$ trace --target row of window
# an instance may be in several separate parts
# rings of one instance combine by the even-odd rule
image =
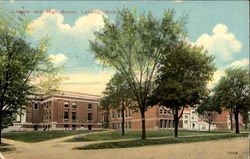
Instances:
[[[39,106],[40,108],[41,103],[33,103],[33,109],[35,110],[39,110]],[[45,107],[43,108],[49,108],[51,106],[51,102],[44,103]]]
[[[119,112],[113,111],[112,110],[111,118],[117,118],[115,117],[120,118],[122,117],[122,111],[117,111]],[[131,109],[127,110],[125,110],[124,113],[124,117],[132,117],[132,113],[133,113]]]
[[[88,103],[88,110],[92,110],[93,106],[93,104],[92,103]],[[77,104],[76,103],[72,103],[71,106],[72,109],[76,109],[77,108]],[[64,108],[69,108],[70,106],[71,105],[67,102],[64,103]]]
[[[171,113],[171,111],[165,107],[163,106],[161,106],[159,110],[159,114],[162,115],[172,114]]]
[[[174,128],[174,121],[172,120],[167,120],[161,119],[160,122],[160,128]],[[178,124],[179,128],[181,128],[183,127],[182,121],[181,119],[179,122],[179,126]]]
[[[122,129],[122,122],[117,122],[119,123],[111,123],[110,126],[111,129]],[[131,129],[132,122],[124,122],[124,128],[127,129]]]
[[[69,112],[64,112],[64,120],[67,120],[65,121],[69,120]],[[72,112],[72,116],[71,114],[72,120],[76,120],[77,119],[77,115],[76,112]],[[92,120],[92,113],[88,113],[88,120]]]
[[[40,103],[33,103],[33,109],[35,110],[39,110]],[[92,110],[93,106],[93,104],[92,103],[88,103],[88,110]],[[65,102],[64,104],[64,108],[69,108],[70,106],[69,102]],[[72,109],[76,109],[77,108],[77,104],[76,103],[72,103],[71,106]],[[47,102],[49,103],[45,103],[45,108],[49,108],[51,106],[51,102]]]

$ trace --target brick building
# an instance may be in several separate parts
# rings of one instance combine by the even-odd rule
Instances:
[[[80,129],[87,129],[91,130],[92,129],[101,128],[101,124],[99,119],[100,117],[98,107],[100,96],[87,94],[64,91],[63,93],[55,95],[45,97],[41,97],[37,95],[31,97],[31,101],[29,106],[27,106],[26,111],[26,122],[23,126],[23,129],[32,129],[36,130],[41,129],[47,130],[48,129],[56,130],[61,129],[73,130]]]
[[[98,106],[99,104],[100,96],[74,92],[64,91],[63,93],[45,97],[37,96],[32,96],[30,104],[26,110],[26,122],[22,124],[22,130],[76,130],[109,128],[112,129],[121,129],[122,125],[122,114],[119,109],[106,111],[100,110]],[[173,115],[170,109],[162,106],[149,107],[145,113],[146,123],[146,129],[173,129],[174,125],[173,119]],[[195,111],[195,109],[188,107],[184,111],[179,123],[179,129],[198,130],[208,130],[208,123],[203,120]],[[124,112],[125,120],[125,128],[136,130],[141,129],[141,120],[140,113],[134,109],[126,108]],[[228,110],[221,113],[223,114],[218,114],[211,126],[211,129],[230,129],[230,120]],[[242,119],[240,116],[240,126],[242,126]]]
[[[145,114],[146,122],[146,129],[171,129],[174,127],[173,124],[173,116],[171,110],[165,107],[159,106],[155,106],[153,107],[149,107]],[[102,115],[103,119],[102,117],[103,128],[120,129],[121,129],[122,125],[122,118],[121,111],[117,110],[111,110],[108,112],[103,112]],[[140,113],[137,111],[127,108],[124,113],[125,119],[125,129],[131,129],[136,130],[141,129],[141,120]],[[183,125],[182,118],[179,122],[179,128],[183,128]]]

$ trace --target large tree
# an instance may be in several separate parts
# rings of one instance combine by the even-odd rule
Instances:
[[[162,19],[157,19],[153,17],[151,13],[141,15],[137,16],[136,11],[132,11],[125,8],[118,11],[117,20],[114,22],[104,17],[104,28],[99,31],[95,32],[95,40],[90,42],[90,48],[94,53],[96,58],[106,66],[114,68],[118,73],[124,76],[136,99],[141,116],[142,134],[141,138],[145,140],[146,136],[145,112],[147,109],[147,99],[152,88],[152,84],[156,74],[156,69],[162,56],[173,49],[180,39],[184,37],[184,28],[185,18],[181,18],[178,20],[174,20],[174,11],[170,10],[165,12]]]
[[[27,32],[29,29],[29,20],[24,16],[20,16],[12,15],[8,14],[5,10],[0,10],[0,144],[1,142],[2,122],[4,113],[8,115],[15,113],[17,109],[21,109],[27,103],[26,98],[27,95],[31,94],[35,87],[30,83],[31,78],[40,77],[42,73],[49,72],[53,72],[54,68],[48,56],[45,52],[48,44],[48,40],[46,39],[40,41],[37,47],[32,46],[32,44],[27,42],[26,38],[27,36]]]
[[[204,98],[208,93],[206,88],[206,84],[212,77],[215,70],[215,66],[212,62],[214,58],[207,55],[207,51],[200,47],[195,46],[187,42],[183,41],[182,43],[171,52],[166,53],[163,58],[160,66],[158,70],[158,75],[156,81],[156,85],[151,97],[152,105],[158,104],[159,105],[165,106],[171,109],[173,113],[175,134],[175,137],[178,137],[178,128],[179,120],[182,116],[185,107],[188,106],[192,107],[193,106],[200,103],[201,98]]]
[[[105,96],[101,100],[101,104],[102,108],[106,110],[115,109],[121,112],[122,122],[122,135],[125,135],[125,111],[126,107],[131,108],[134,100],[134,97],[130,88],[123,76],[119,75],[121,74],[116,73],[107,84],[105,91],[103,92]]]
[[[239,128],[239,113],[244,114],[245,112],[243,111],[247,111],[249,106],[247,101],[249,97],[249,74],[248,69],[244,68],[230,68],[225,71],[225,76],[222,77],[219,82],[214,89],[215,93],[215,94],[218,98],[218,101],[220,105],[226,108],[232,108],[232,110],[234,115],[235,123],[235,133],[240,133]]]
[[[210,132],[211,125],[214,120],[215,120],[216,116],[222,112],[221,108],[220,106],[216,104],[217,100],[218,99],[214,96],[210,96],[206,98],[205,98],[198,107],[196,111],[198,112],[209,125],[208,131]]]

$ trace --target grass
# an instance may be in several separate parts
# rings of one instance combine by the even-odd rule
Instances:
[[[5,143],[1,143],[0,146],[0,152],[4,152],[16,150],[12,147],[10,147],[11,145]]]
[[[141,137],[141,131],[139,130],[129,130],[125,132],[125,136],[123,136],[121,135],[121,131],[116,131],[106,132],[95,134],[91,134],[84,136],[80,136],[80,135],[74,138],[65,141],[68,142],[78,142],[93,141],[112,140],[131,139],[140,139]],[[174,136],[174,131],[172,130],[147,130],[147,138],[160,137],[169,137]],[[184,136],[201,135],[205,135],[222,133],[224,132],[212,132],[210,133],[202,131],[195,131],[179,130],[179,136]]]
[[[176,138],[155,139],[137,140],[133,140],[117,142],[109,142],[96,144],[92,144],[80,147],[73,148],[75,149],[82,150],[101,149],[123,148],[134,147],[149,146],[153,145],[172,144],[186,143],[197,142],[215,140],[228,139],[238,137],[246,137],[249,135],[245,133],[243,134],[223,134],[219,135],[203,136],[187,137],[189,136]]]
[[[95,132],[93,131],[84,130],[82,131],[41,131],[23,132],[13,132],[3,133],[2,136],[3,138],[15,140],[23,142],[26,142],[31,143],[44,141],[57,138],[69,136],[74,135],[87,133],[91,132]]]

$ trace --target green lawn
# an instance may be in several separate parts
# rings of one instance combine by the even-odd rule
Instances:
[[[174,138],[156,139],[137,140],[124,141],[116,142],[109,142],[96,144],[92,144],[80,147],[73,148],[76,149],[81,150],[100,149],[122,148],[135,147],[148,146],[153,145],[172,144],[184,143],[197,142],[215,140],[228,139],[238,137],[246,137],[249,135],[246,133],[242,134],[223,134],[219,135],[203,136],[187,137],[189,136],[184,137]]]
[[[91,141],[110,140],[130,139],[140,139],[141,137],[141,131],[139,130],[127,130],[129,131],[125,131],[125,136],[123,136],[121,135],[121,131],[117,131],[105,132],[96,134],[92,134],[84,136],[82,136],[80,135],[74,138],[65,141],[70,142],[76,142]],[[172,130],[146,130],[147,138],[158,137],[169,137],[174,136],[174,131]],[[213,132],[213,131],[210,133],[202,131],[191,131],[179,130],[179,136],[183,136],[202,135],[209,135],[214,134],[223,133],[223,131],[217,132],[218,131]]]
[[[11,145],[3,143],[1,144],[0,145],[0,152],[2,152],[13,151],[14,149],[15,148],[11,147]]]
[[[40,131],[22,132],[13,132],[3,133],[2,136],[3,138],[15,140],[23,142],[33,143],[34,142],[39,142],[52,139],[69,136],[74,135],[87,133],[91,132],[95,132],[93,131],[84,130],[82,131]]]

